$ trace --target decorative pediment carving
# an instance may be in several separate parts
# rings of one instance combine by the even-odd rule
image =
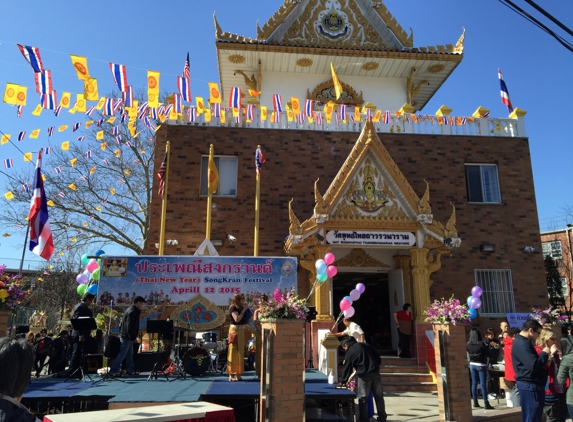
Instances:
[[[204,331],[216,328],[222,325],[226,318],[224,312],[214,303],[210,301],[200,294],[192,298],[185,304],[180,305],[171,312],[170,318],[176,327],[187,328],[196,331]]]
[[[307,89],[307,99],[317,101],[325,104],[329,102],[340,104],[350,104],[360,106],[364,103],[362,90],[359,95],[351,86],[341,81],[341,83],[343,90],[339,99],[336,99],[336,95],[332,79],[328,79],[328,80],[320,84],[311,92]]]
[[[374,258],[367,253],[364,249],[358,248],[353,248],[349,254],[340,259],[336,259],[336,267],[356,267],[379,268],[391,268],[391,266],[384,263]]]

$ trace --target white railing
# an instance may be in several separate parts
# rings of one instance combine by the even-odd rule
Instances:
[[[465,119],[463,122],[459,122],[457,117],[449,118],[454,120],[456,124],[439,123],[438,117],[429,118],[425,115],[422,121],[419,117],[417,123],[405,120],[402,116],[392,116],[389,123],[377,122],[373,123],[377,132],[382,133],[422,134],[437,135],[515,137],[526,137],[525,127],[523,118],[514,119],[486,118]],[[198,115],[196,121],[188,122],[182,119],[176,122],[167,120],[162,124],[184,124],[200,126],[248,128],[258,129],[263,128],[269,129],[292,130],[327,131],[338,132],[360,132],[366,121],[344,123],[333,120],[328,124],[324,118],[323,124],[316,123],[316,117],[312,123],[307,122],[299,123],[294,121],[288,122],[286,113],[281,113],[280,123],[273,123],[269,120],[261,121],[257,113],[254,120],[250,122],[243,121],[237,124],[233,118],[227,117],[226,123],[221,123],[219,118],[213,117],[210,122],[205,122],[204,115]]]

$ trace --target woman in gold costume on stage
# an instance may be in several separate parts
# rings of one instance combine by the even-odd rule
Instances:
[[[238,381],[242,380],[241,374],[244,374],[245,330],[245,326],[249,323],[252,313],[245,303],[244,294],[236,293],[232,299],[229,311],[231,325],[229,331],[229,344],[227,362],[227,371],[229,375],[229,381]]]

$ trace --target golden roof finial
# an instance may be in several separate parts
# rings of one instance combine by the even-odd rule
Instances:
[[[425,180],[424,180],[427,186],[426,185],[426,190],[422,198],[419,203],[418,208],[418,212],[421,214],[431,214],[432,212],[431,207],[429,202],[430,198],[429,183]]]
[[[454,53],[463,53],[464,47],[463,42],[464,44],[465,36],[465,31],[466,33],[465,27],[461,27],[463,28],[463,31],[453,50]]]
[[[216,14],[214,11],[213,15],[214,23],[216,31],[216,33],[215,34],[217,39],[220,38],[221,38],[223,32],[216,18]]]
[[[289,222],[290,220],[289,233],[291,235],[302,235],[303,231],[299,220],[292,209],[292,203],[294,199],[294,198],[289,201]]]
[[[235,70],[235,73],[242,75],[244,79],[245,83],[249,89],[256,91],[257,89],[257,81],[253,73],[250,78],[241,70]]]
[[[323,197],[320,193],[318,189],[318,183],[320,179],[315,180],[314,188],[315,200],[314,214],[317,215],[322,214],[326,214],[327,212],[327,206],[326,202]]]
[[[454,204],[450,202],[452,206],[452,213],[445,227],[444,233],[444,237],[447,237],[454,238],[458,237],[458,233],[455,224],[456,226],[456,216],[455,212],[456,210]]]

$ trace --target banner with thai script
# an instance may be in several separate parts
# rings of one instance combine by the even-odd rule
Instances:
[[[136,296],[145,297],[147,305],[156,305],[166,303],[179,306],[199,294],[219,306],[228,306],[233,295],[237,293],[247,294],[257,292],[271,294],[276,288],[283,289],[297,288],[297,259],[293,257],[208,257],[186,256],[105,256],[102,261],[97,302],[104,305],[129,305]]]
[[[416,235],[412,232],[390,232],[368,231],[351,231],[331,230],[326,233],[326,241],[332,245],[357,245],[396,246],[410,247],[416,245]]]

